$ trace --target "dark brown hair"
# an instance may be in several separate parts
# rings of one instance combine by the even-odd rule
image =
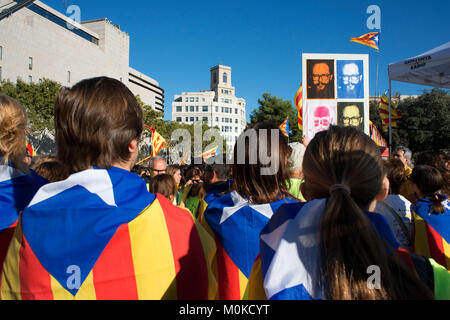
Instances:
[[[68,168],[56,159],[51,159],[51,158],[45,161],[41,161],[31,167],[34,171],[51,182],[56,182],[64,180],[68,178],[70,174]]]
[[[326,208],[321,221],[321,249],[323,260],[321,270],[323,282],[327,288],[326,299],[417,299],[432,298],[432,295],[424,284],[387,250],[387,244],[376,231],[364,212],[375,199],[381,188],[384,177],[383,164],[378,147],[368,136],[355,128],[331,126],[329,130],[317,133],[306,149],[303,165],[306,186],[313,198],[327,198]],[[367,285],[367,268],[374,265],[381,269],[380,289],[370,289]],[[342,183],[349,188],[350,192],[340,188],[330,191],[332,186]]]
[[[446,198],[438,193],[444,185],[444,180],[439,170],[434,167],[427,165],[417,165],[413,170],[411,176],[411,180],[418,188],[424,196],[428,197],[433,206],[433,213],[444,213],[445,209],[442,203]]]
[[[176,197],[177,193],[177,187],[174,179],[172,175],[166,174],[160,174],[162,175],[157,175],[150,180],[149,185],[149,191],[152,193],[159,193],[163,195],[167,198],[169,199],[171,195],[175,197]]]
[[[386,160],[384,164],[384,169],[390,184],[390,193],[396,195],[400,194],[400,190],[402,185],[405,180],[405,167],[404,163],[400,160],[395,158],[391,158]]]
[[[448,160],[448,156],[442,151],[428,151],[422,153],[417,157],[416,166],[422,165],[426,165],[431,166],[437,169],[441,174],[443,178],[444,185],[442,187],[440,191],[448,197],[450,197],[450,171],[446,163]]]
[[[105,77],[82,80],[70,89],[64,88],[60,91],[55,103],[55,120],[56,142],[58,150],[58,159],[70,168],[71,173],[82,171],[94,166],[109,168],[114,164],[129,160],[130,156],[128,146],[133,139],[139,139],[143,129],[143,116],[142,111],[135,97],[129,89],[120,81]]]
[[[259,204],[270,203],[290,196],[287,183],[289,176],[288,162],[291,151],[286,138],[275,124],[268,122],[256,124],[246,129],[239,138],[234,147],[234,160],[231,167],[233,182],[233,188],[243,197],[252,203]],[[257,153],[262,146],[266,146],[267,150],[267,157],[272,158],[268,164],[263,164]],[[273,167],[274,164],[277,168],[276,172],[270,175],[266,174],[261,174],[261,169]],[[276,138],[275,134],[278,134],[278,146],[272,146],[272,137]],[[252,141],[251,134],[256,134],[256,141]],[[245,159],[239,159],[239,154],[243,152]],[[262,130],[266,130],[268,136],[261,135]],[[251,161],[252,156],[256,156],[256,161]],[[238,150],[241,146],[245,150]],[[272,159],[276,162],[272,164]],[[242,164],[240,160],[244,160]]]

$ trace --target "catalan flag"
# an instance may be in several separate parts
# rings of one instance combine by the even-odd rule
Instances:
[[[303,130],[303,91],[302,84],[300,84],[300,88],[297,91],[294,99],[294,103],[297,109],[298,113],[298,127],[302,132]]]
[[[380,33],[378,32],[371,32],[373,33],[368,33],[363,35],[359,37],[355,37],[350,39],[350,41],[351,41],[368,46],[377,50],[379,50],[379,39]]]
[[[376,144],[380,149],[381,155],[387,157],[389,154],[388,144],[381,134],[377,128],[372,122],[373,121],[369,121],[369,126],[370,136],[371,138]]]
[[[320,244],[321,238],[321,219],[326,207],[326,199],[318,199],[309,202],[285,204],[279,207],[268,224],[263,228],[260,238],[260,257],[256,260],[250,277],[249,288],[249,299],[262,299],[267,298],[273,300],[301,300],[324,299],[323,293],[325,289],[321,285],[321,274],[319,261],[321,260]],[[392,233],[386,219],[381,215],[376,213],[366,212],[368,218],[372,223],[382,238],[386,240],[393,250],[397,250],[399,244]]]
[[[32,157],[36,156],[36,154],[31,144],[27,141],[26,143],[26,147],[28,154]]]
[[[287,117],[285,121],[279,126],[279,128],[283,134],[287,137],[289,137],[290,133],[289,128],[289,118]]]
[[[94,168],[71,175],[67,180],[46,185],[39,190],[20,218],[5,260],[1,281],[1,299],[91,300],[180,299],[214,299],[217,295],[217,284],[212,272],[211,263],[214,259],[215,247],[213,240],[206,231],[181,209],[176,207],[165,197],[148,193],[145,182],[138,175],[114,167],[108,170]]]
[[[426,197],[419,200],[417,204],[412,206],[415,228],[414,249],[416,253],[426,257],[432,258],[438,263],[450,271],[450,204],[447,198],[443,203],[446,212],[436,214],[432,212],[432,205],[428,198]]]
[[[157,156],[160,150],[166,145],[166,141],[155,129],[155,128],[145,125],[152,133],[152,157],[153,157]]]
[[[389,99],[386,94],[387,93],[384,93],[381,98],[380,102],[379,107],[380,116],[382,121],[382,126],[383,132],[387,130],[389,126]],[[395,104],[391,101],[391,126],[393,127],[397,127],[397,120],[401,119],[402,117],[402,113],[396,108]]]
[[[217,247],[217,254],[216,258],[217,268],[217,277],[219,285],[219,299],[224,300],[238,300],[247,298],[247,286],[251,268],[259,252],[259,233],[266,224],[281,204],[295,202],[291,199],[285,199],[271,203],[263,204],[251,204],[240,196],[235,190],[224,195],[208,198],[208,205],[204,213],[204,218],[201,222],[209,232],[215,239]]]
[[[0,165],[0,252],[0,273],[2,269],[3,263],[5,257],[16,226],[19,215],[31,200],[40,187],[48,183],[49,182],[31,170],[28,174],[18,170],[11,164]]]
[[[206,151],[200,155],[198,156],[204,159],[202,160],[206,160],[217,155],[219,152],[219,146],[217,146],[213,148],[207,151]]]

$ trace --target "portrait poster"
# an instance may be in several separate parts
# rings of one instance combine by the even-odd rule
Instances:
[[[336,112],[337,108],[336,101],[330,99],[328,100],[307,100],[305,110],[307,111],[303,117],[307,129],[305,134],[308,138],[312,138],[318,132],[323,131],[328,129],[331,124],[336,125],[337,123],[337,117]]]
[[[369,135],[369,62],[368,54],[310,54],[304,53],[302,57],[302,82],[307,85],[303,87],[303,125],[304,135],[311,140],[317,132],[323,130],[323,126],[328,121],[332,124],[342,126],[353,126]],[[318,107],[325,107],[328,111],[323,108]]]

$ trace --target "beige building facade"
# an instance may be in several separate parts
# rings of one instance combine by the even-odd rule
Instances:
[[[19,78],[27,82],[37,82],[45,78],[53,80],[69,87],[83,79],[100,76],[106,76],[117,79],[126,84],[135,95],[139,94],[142,101],[157,110],[164,112],[164,92],[157,81],[129,66],[130,54],[130,36],[105,18],[77,23],[50,7],[39,1],[34,3],[14,13],[10,16],[0,21],[0,80],[9,80],[14,82]],[[0,7],[7,8],[12,5],[10,0],[0,0]]]

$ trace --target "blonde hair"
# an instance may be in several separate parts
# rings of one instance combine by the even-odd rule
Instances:
[[[375,230],[364,212],[382,188],[382,182],[385,175],[382,161],[378,148],[368,136],[356,129],[349,127],[343,128],[331,126],[329,130],[317,134],[307,147],[304,158],[303,167],[306,187],[313,198],[327,198],[327,205],[321,221],[321,250],[323,255],[322,276],[327,288],[327,299],[423,299],[432,298],[432,295],[421,281],[416,277],[397,259],[393,253],[386,250],[387,244]],[[367,268],[372,265],[377,265],[381,270],[380,289],[370,289],[367,285]],[[338,184],[347,186],[349,188],[331,188]]]
[[[26,141],[27,119],[27,115],[25,110],[18,101],[4,94],[0,93],[0,154],[2,163],[7,164],[9,160],[19,169],[26,170],[26,165],[23,160],[26,153]]]

